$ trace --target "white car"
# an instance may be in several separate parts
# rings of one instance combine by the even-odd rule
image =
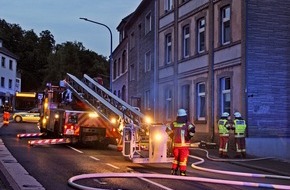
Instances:
[[[40,110],[38,108],[34,108],[26,112],[20,112],[14,113],[13,118],[14,121],[17,122],[38,122],[40,119]]]

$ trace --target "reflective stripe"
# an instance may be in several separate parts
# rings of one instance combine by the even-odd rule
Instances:
[[[229,136],[229,134],[225,133],[221,133],[218,135],[223,136]]]
[[[190,143],[174,143],[173,146],[176,147],[189,147],[190,145]]]
[[[235,133],[235,137],[245,137],[244,133]]]
[[[176,164],[178,164],[180,162],[176,160],[172,160],[174,161],[171,163]]]

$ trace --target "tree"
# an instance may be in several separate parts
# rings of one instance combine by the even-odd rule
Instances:
[[[0,19],[0,37],[4,38],[5,47],[18,56],[18,70],[21,75],[22,83],[22,91],[36,91],[43,90],[47,82],[51,82],[56,85],[65,78],[66,73],[70,73],[78,77],[82,77],[84,73],[92,77],[103,77],[107,88],[109,85],[109,64],[105,57],[86,49],[81,42],[67,42],[60,44],[55,44],[54,37],[49,30],[42,31],[38,37],[33,30],[23,31],[19,25],[6,23],[6,21]]]

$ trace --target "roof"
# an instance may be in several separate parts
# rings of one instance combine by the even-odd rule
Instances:
[[[18,56],[14,54],[4,47],[0,47],[0,53],[4,54],[12,58],[17,59],[18,59]]]

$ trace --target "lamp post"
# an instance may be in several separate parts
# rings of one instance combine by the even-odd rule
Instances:
[[[81,18],[78,19],[84,20],[88,22],[89,22],[100,25],[105,27],[109,30],[110,36],[110,55],[109,59],[110,69],[110,73],[109,77],[110,83],[110,89],[108,90],[112,91],[112,76],[111,78],[112,70],[112,44],[113,46],[112,42],[113,44],[112,37],[112,32],[110,28],[106,25],[102,23],[91,20],[90,20],[86,18],[81,17]]]

